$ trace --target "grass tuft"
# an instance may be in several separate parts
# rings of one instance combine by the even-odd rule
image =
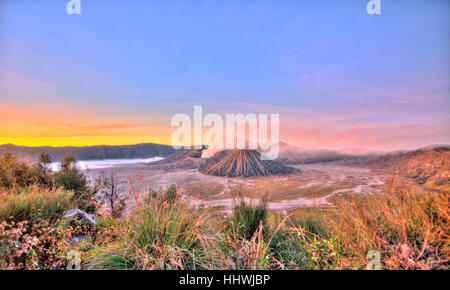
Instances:
[[[252,238],[254,234],[258,229],[261,223],[264,230],[267,225],[268,213],[267,198],[263,197],[259,200],[259,203],[254,204],[250,202],[246,202],[242,196],[239,200],[233,207],[232,222],[236,226],[241,237],[248,239]]]
[[[33,187],[26,187],[14,192],[13,190],[5,189],[0,190],[0,222],[7,221],[11,221],[15,222],[26,221],[34,223],[41,219],[43,220],[54,221],[61,217],[65,212],[71,208],[72,204],[71,199],[73,195],[72,192],[59,189],[40,188],[35,186]]]
[[[193,269],[206,267],[205,241],[202,235],[202,227],[205,222],[206,212],[192,210],[178,193],[160,193],[155,196],[155,192],[148,196],[138,202],[127,223],[122,243],[105,249],[93,255],[89,267],[104,269]]]

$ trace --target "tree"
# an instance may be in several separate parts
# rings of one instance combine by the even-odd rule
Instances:
[[[114,218],[119,218],[122,214],[125,207],[125,197],[120,197],[120,193],[123,191],[119,187],[120,179],[115,170],[113,168],[107,178],[104,173],[98,178],[97,177],[96,183],[99,188],[99,198],[109,206],[111,215]]]
[[[78,168],[76,164],[76,159],[73,153],[67,153],[61,161],[61,166],[60,171],[55,174],[56,183],[68,190],[73,190],[77,194],[81,193],[87,190],[88,184],[87,178],[82,171]]]
[[[45,152],[41,152],[41,153],[39,156],[39,165],[43,170],[45,175],[46,174],[47,174],[49,167],[52,161],[51,155],[44,151]]]
[[[52,161],[52,159],[50,155],[46,152],[42,152],[39,156],[39,161],[32,169],[33,176],[38,183],[44,185],[48,185],[50,182],[50,168],[49,168]]]
[[[95,211],[95,207],[93,204],[93,197],[96,192],[89,188],[87,178],[81,170],[77,167],[75,155],[71,153],[67,153],[61,161],[61,166],[60,171],[56,172],[54,176],[56,184],[65,188],[65,189],[74,191],[74,200],[78,205],[80,209],[92,212]]]
[[[74,154],[72,153],[66,153],[61,161],[61,170],[69,170],[73,168],[76,168],[76,158]]]

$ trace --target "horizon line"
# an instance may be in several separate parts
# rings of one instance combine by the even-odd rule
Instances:
[[[430,144],[423,146],[411,148],[405,148],[389,150],[371,150],[363,148],[351,148],[343,149],[321,148],[302,148],[297,145],[289,143],[282,141],[279,142],[287,145],[297,147],[298,149],[315,150],[327,150],[340,152],[345,151],[355,151],[362,150],[367,152],[360,153],[362,152],[348,153],[345,154],[367,154],[379,152],[387,153],[391,152],[404,151],[414,151],[424,149],[436,148],[441,147],[450,147],[450,144]],[[141,143],[127,144],[113,145],[109,144],[87,145],[71,145],[63,146],[41,145],[34,146],[26,145],[19,145],[11,143],[4,143],[0,144],[0,148],[2,146],[9,145],[17,147],[36,148],[50,147],[51,148],[72,148],[95,147],[107,146],[109,147],[128,146],[132,146],[148,144],[161,145],[165,146],[174,147],[171,145],[162,143],[146,142]],[[202,146],[208,146],[207,144]]]

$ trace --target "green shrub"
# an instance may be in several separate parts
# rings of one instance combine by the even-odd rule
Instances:
[[[258,228],[262,221],[263,229],[265,229],[267,224],[268,209],[267,206],[267,199],[261,198],[258,204],[246,203],[242,197],[239,202],[235,205],[233,209],[232,222],[238,227],[238,231],[241,236],[246,239],[250,239]]]
[[[67,190],[74,191],[73,200],[81,210],[91,213],[97,211],[93,201],[93,198],[95,194],[95,189],[89,187],[89,183],[84,173],[77,167],[76,163],[76,159],[73,154],[67,153],[61,161],[61,167],[59,171],[54,173],[53,177],[57,185],[62,187]]]
[[[165,199],[166,199],[168,203],[172,203],[176,200],[177,196],[177,189],[175,185],[171,185],[165,192]]]
[[[306,216],[297,221],[289,221],[289,225],[284,225],[279,231],[274,234],[270,245],[273,256],[279,261],[283,268],[290,269],[317,269],[322,267],[317,264],[317,256],[324,253],[319,251],[320,245],[318,244],[324,242],[324,245],[327,245],[327,241],[331,239],[331,235],[325,223],[315,216]],[[328,266],[332,269],[332,265],[323,265],[324,268]]]
[[[0,187],[5,188],[11,188],[15,185],[20,186],[25,186],[32,183],[32,173],[30,167],[24,162],[18,161],[15,156],[10,153],[4,153],[0,158]]]
[[[95,194],[95,188],[89,187],[89,183],[87,178],[83,172],[77,166],[74,154],[66,154],[61,162],[61,170],[52,174],[48,166],[51,162],[51,156],[44,152],[40,154],[38,163],[32,166],[20,161],[10,153],[3,154],[0,158],[0,188],[7,189],[12,189],[20,191],[22,187],[32,186],[47,187],[55,183],[57,186],[73,192],[73,201],[77,203],[77,207],[88,212],[95,212],[96,208],[93,202],[93,198]]]
[[[296,234],[296,233],[289,229],[284,228],[277,232],[273,237],[270,247],[271,252],[276,260],[277,260],[287,269],[308,269],[309,267],[307,260],[308,254],[304,244],[301,241]]]
[[[79,170],[76,164],[76,159],[73,154],[67,153],[61,161],[61,167],[59,171],[55,173],[55,180],[57,184],[62,186],[68,190],[73,190],[77,194],[81,193],[86,191],[88,186],[88,182],[86,177],[81,170]]]

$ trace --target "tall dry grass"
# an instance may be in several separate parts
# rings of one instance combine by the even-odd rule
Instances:
[[[88,267],[98,269],[189,269],[210,268],[211,260],[208,256],[207,245],[202,228],[206,222],[208,214],[204,211],[197,211],[190,208],[187,202],[183,200],[181,195],[174,193],[174,189],[170,188],[167,192],[153,192],[141,199],[136,199],[136,207],[131,213],[125,227],[121,242],[99,250],[93,255],[89,262]]]
[[[420,191],[414,191],[410,188],[396,185],[392,180],[387,190],[381,193],[371,195],[364,199],[345,199],[337,203],[336,216],[330,220],[330,227],[333,235],[337,237],[341,246],[345,251],[345,266],[351,268],[362,268],[368,263],[367,254],[369,250],[376,250],[381,253],[382,267],[386,269],[433,269],[448,268],[450,257],[450,247],[449,236],[450,232],[449,217],[449,193],[439,193]]]
[[[27,186],[29,187],[14,188],[0,188],[0,222],[7,221],[11,221],[15,222],[26,221],[33,223],[42,220],[54,221],[61,217],[64,213],[71,208],[72,204],[71,200],[73,195],[72,191],[68,191],[57,188],[50,188],[35,186]]]

